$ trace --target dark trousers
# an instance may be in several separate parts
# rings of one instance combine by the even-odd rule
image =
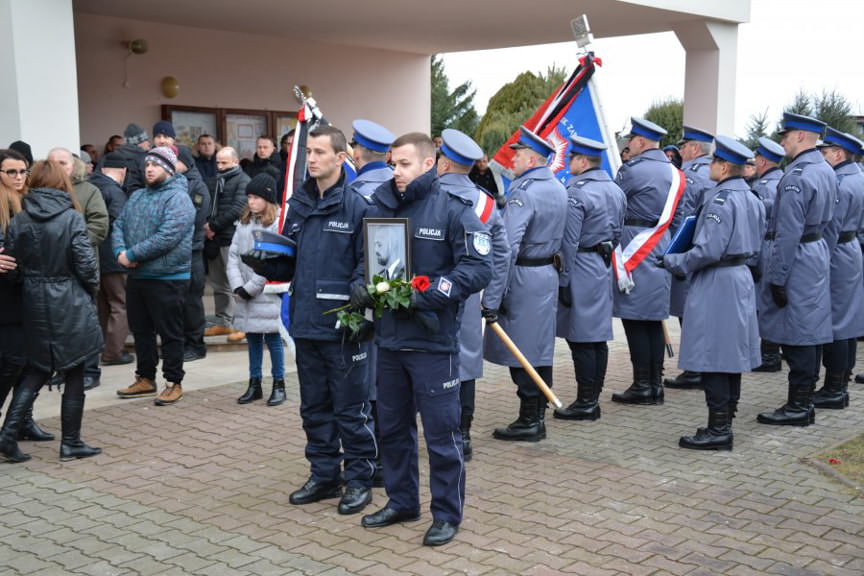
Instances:
[[[702,373],[702,381],[705,393],[706,403],[709,409],[715,411],[727,411],[731,404],[737,404],[740,399],[741,383],[741,374],[731,373],[720,373],[712,372],[710,373]]]
[[[847,371],[852,371],[855,364],[855,356],[857,349],[857,341],[854,337],[849,339],[839,340],[823,345],[822,350],[822,363],[826,370],[826,372],[843,374]]]
[[[460,401],[462,418],[470,421],[473,417],[475,409],[476,381],[474,378],[469,380],[461,381],[460,386]]]
[[[189,280],[168,280],[138,279],[130,276],[127,283],[127,314],[130,328],[134,336],[137,366],[136,371],[139,376],[155,381],[158,362],[157,333],[161,341],[164,377],[169,383],[180,384],[185,374],[183,367],[184,345],[183,323],[184,315],[183,308],[189,284]]]
[[[661,321],[634,320],[622,319],[622,323],[624,327],[631,358],[632,365],[653,369],[663,365],[665,350],[665,340]]]
[[[378,448],[374,432],[374,423],[369,395],[366,344],[319,341],[299,338],[295,340],[300,397],[300,411],[307,442],[305,453],[310,464],[312,479],[322,483],[334,484],[339,482],[343,458],[346,484],[350,487],[371,487],[375,469],[374,461],[378,456]]]
[[[510,372],[511,378],[517,386],[517,395],[521,400],[537,399],[535,398],[545,397],[529,374],[524,368],[510,367]],[[550,389],[553,385],[553,371],[551,366],[535,366],[536,371]]]
[[[574,342],[568,341],[568,345],[571,351],[571,356],[574,365],[575,375],[577,382],[586,381],[598,386],[604,382],[608,363],[608,346],[607,342]]]
[[[192,261],[191,278],[184,304],[184,330],[185,350],[191,350],[202,355],[206,353],[206,346],[204,340],[204,334],[206,321],[203,297],[206,281],[205,263],[202,250],[194,250],[192,254]]]
[[[103,334],[105,346],[101,356],[105,360],[111,361],[118,360],[124,352],[125,344],[129,331],[126,308],[126,288],[127,274],[122,272],[105,274],[101,276],[97,300],[100,324]]]
[[[788,382],[791,390],[812,390],[817,382],[819,374],[822,346],[817,345],[807,346],[794,346],[785,344],[781,346],[789,368]]]
[[[428,452],[430,476],[431,509],[434,519],[456,524],[461,523],[465,493],[465,470],[460,427],[459,376],[458,353],[453,354],[416,351],[395,351],[378,348],[378,397],[377,406],[382,444],[381,460],[383,468],[389,508],[406,513],[420,512],[418,458],[417,415],[419,410]]]

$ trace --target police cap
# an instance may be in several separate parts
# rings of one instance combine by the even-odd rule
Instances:
[[[455,163],[467,166],[471,165],[476,161],[482,159],[484,153],[478,144],[468,135],[458,130],[449,128],[442,131],[441,135],[443,142],[441,149],[442,154]]]
[[[683,137],[679,144],[689,141],[707,142],[708,143],[712,142],[715,139],[713,135],[705,131],[685,125],[683,128]]]
[[[780,145],[770,138],[764,136],[758,138],[758,145],[755,152],[771,162],[780,163],[785,156],[785,151]]]
[[[392,143],[396,138],[394,134],[382,126],[369,120],[363,119],[357,119],[351,124],[354,130],[353,139],[356,143],[366,148],[375,152],[384,153],[389,149]]]
[[[577,155],[581,155],[597,157],[601,156],[603,151],[607,149],[606,143],[575,135],[570,136],[571,148],[570,152],[571,156]]]
[[[808,116],[788,112],[784,112],[779,134],[784,134],[789,131],[794,130],[799,130],[816,133],[821,135],[826,125],[826,123],[818,119]]]
[[[641,136],[653,141],[659,141],[668,133],[665,129],[654,123],[643,118],[637,117],[631,117],[631,129],[629,137],[637,136]]]
[[[823,141],[822,147],[829,147],[834,146],[839,147],[853,154],[860,154],[861,146],[861,141],[849,134],[841,132],[831,127],[827,127]]]
[[[522,149],[526,148],[530,149],[544,157],[547,157],[555,151],[550,143],[535,133],[521,125],[519,139],[514,143],[510,145],[510,149]]]
[[[749,160],[753,158],[753,153],[745,146],[733,138],[721,135],[717,135],[714,139],[715,145],[714,156],[728,162],[738,165],[743,165],[747,164]]]

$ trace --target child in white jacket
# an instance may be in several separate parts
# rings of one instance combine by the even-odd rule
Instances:
[[[279,210],[276,200],[276,182],[269,173],[260,173],[253,178],[246,187],[247,205],[239,221],[230,247],[227,268],[227,276],[236,301],[234,312],[234,329],[245,333],[248,344],[249,368],[250,376],[247,391],[236,401],[240,404],[246,404],[262,398],[262,375],[263,347],[266,343],[270,355],[273,386],[267,405],[271,407],[285,402],[284,375],[284,352],[279,328],[280,324],[281,297],[277,294],[265,293],[264,288],[266,281],[265,277],[255,274],[239,257],[253,249],[253,230],[262,229],[278,232]]]

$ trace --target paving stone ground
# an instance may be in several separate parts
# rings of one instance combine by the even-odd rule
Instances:
[[[101,387],[89,394],[83,438],[105,450],[98,458],[59,463],[56,443],[21,443],[34,459],[24,464],[0,464],[0,574],[185,575],[379,575],[500,574],[661,575],[756,574],[860,576],[864,571],[864,500],[861,492],[824,473],[806,460],[864,430],[864,386],[852,384],[850,409],[818,412],[816,425],[805,428],[772,428],[755,423],[757,412],[779,406],[785,398],[785,374],[747,374],[743,381],[743,399],[735,426],[735,450],[728,453],[699,453],[678,449],[677,438],[704,424],[706,411],[702,392],[667,390],[664,406],[634,407],[615,405],[608,398],[630,384],[629,356],[619,326],[617,342],[611,343],[609,373],[602,399],[602,420],[580,423],[547,419],[548,439],[536,444],[504,443],[491,439],[492,429],[513,420],[519,407],[506,370],[487,364],[486,378],[478,382],[473,461],[468,464],[466,518],[454,543],[434,550],[420,544],[430,522],[427,461],[421,458],[421,483],[424,512],[421,521],[375,530],[361,528],[358,516],[338,516],[334,500],[299,507],[288,504],[288,493],[303,484],[308,474],[294,372],[288,374],[289,401],[281,407],[239,406],[234,401],[244,388],[246,363],[244,352],[211,353],[206,360],[187,365],[189,389],[178,406],[157,408],[150,399],[116,401],[113,391],[129,383],[130,367],[106,368]],[[576,394],[567,345],[558,341],[554,388],[566,405]],[[37,403],[37,415],[45,428],[59,434],[58,394],[45,391]],[[376,489],[370,512],[387,503],[383,489]],[[666,372],[678,373],[671,358]]]

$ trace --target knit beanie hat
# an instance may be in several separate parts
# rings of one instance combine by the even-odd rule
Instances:
[[[103,156],[101,164],[105,168],[127,168],[128,164],[124,157],[120,154],[116,152],[111,152]]]
[[[255,195],[261,197],[266,201],[273,204],[277,204],[276,195],[276,183],[273,177],[269,173],[262,172],[253,177],[246,187],[246,195]]]
[[[160,166],[173,176],[176,170],[176,166],[177,156],[173,149],[168,147],[157,147],[147,151],[145,158],[145,162],[153,162]]]
[[[176,138],[176,134],[172,124],[168,121],[162,120],[155,123],[152,132],[154,136],[161,134],[167,136],[171,138]]]
[[[19,141],[12,142],[8,148],[16,151],[23,155],[27,162],[28,166],[32,166],[34,162],[30,145],[23,141],[17,140]]]
[[[177,148],[177,159],[185,165],[189,169],[195,166],[195,161],[194,157],[190,148],[184,145],[178,145]]]
[[[149,140],[149,137],[146,131],[138,125],[134,123],[129,123],[124,131],[124,137],[127,144],[136,145]]]

